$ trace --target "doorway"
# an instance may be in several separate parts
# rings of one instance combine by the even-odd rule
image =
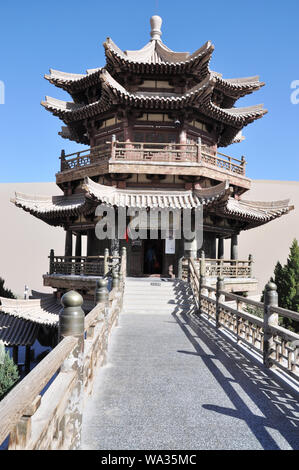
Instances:
[[[154,274],[160,275],[162,274],[163,266],[163,244],[164,240],[161,239],[153,240],[149,239],[144,240],[144,274],[151,275],[156,275]]]

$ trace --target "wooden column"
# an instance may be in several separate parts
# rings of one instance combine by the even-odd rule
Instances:
[[[87,256],[92,256],[103,255],[104,253],[104,249],[107,245],[107,244],[106,240],[101,240],[97,238],[94,228],[87,230]]]
[[[65,256],[72,256],[72,231],[70,230],[66,230],[65,243]]]
[[[181,144],[186,144],[187,142],[187,133],[185,129],[181,129],[179,136],[180,145]]]
[[[211,246],[211,257],[212,259],[216,259],[216,234],[212,233],[210,234]]]
[[[18,347],[19,346],[15,345],[13,347],[13,360],[16,366],[17,364],[18,366]]]
[[[94,229],[88,229],[87,232],[87,256],[92,256],[93,254],[93,242],[95,234],[95,233]]]
[[[231,259],[233,260],[237,260],[238,258],[238,237],[235,233],[231,238]]]
[[[224,240],[223,238],[219,238],[218,241],[218,259],[224,259]]]
[[[25,354],[25,372],[27,375],[30,371],[30,353],[31,349],[30,345],[26,345]]]
[[[77,256],[81,257],[82,255],[82,237],[81,233],[77,233],[76,236],[76,241],[75,252],[75,256]]]

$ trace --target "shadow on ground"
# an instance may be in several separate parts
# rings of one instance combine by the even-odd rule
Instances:
[[[198,355],[215,378],[220,386],[230,399],[235,408],[227,408],[206,403],[201,406],[212,413],[220,413],[246,422],[251,431],[264,449],[281,449],[277,441],[277,432],[282,436],[292,449],[299,449],[299,407],[296,392],[292,393],[277,380],[270,371],[246,354],[241,348],[219,331],[207,320],[194,314],[187,314],[174,311],[173,316],[194,348],[196,352],[184,351],[177,351],[182,354],[191,354]],[[258,407],[264,416],[259,416],[253,413],[246,402],[251,400]],[[221,369],[221,363],[231,376],[227,377]],[[212,354],[207,354],[201,345],[206,345]],[[240,393],[233,387],[233,383],[239,384]],[[219,362],[219,366],[214,362]],[[178,297],[180,297],[178,288]]]

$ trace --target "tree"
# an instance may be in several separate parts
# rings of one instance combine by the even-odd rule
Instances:
[[[290,248],[290,253],[287,262],[283,267],[278,260],[274,270],[274,279],[271,278],[277,286],[278,297],[279,301],[279,306],[283,308],[297,312],[299,312],[299,248],[298,241],[294,239]],[[297,332],[299,331],[299,325],[296,321],[283,317],[282,322],[283,326]]]
[[[10,289],[5,288],[4,285],[5,281],[0,277],[0,297],[13,298],[15,298],[15,296]]]
[[[5,352],[4,343],[0,340],[0,400],[7,394],[19,378],[18,367],[15,365],[8,352]]]

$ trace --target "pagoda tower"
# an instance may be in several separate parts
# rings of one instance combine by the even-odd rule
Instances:
[[[262,106],[236,107],[238,99],[260,89],[264,84],[258,76],[228,79],[210,69],[210,62],[214,49],[210,40],[192,54],[172,51],[161,41],[161,17],[153,16],[150,21],[151,27],[150,40],[142,49],[135,51],[122,51],[109,37],[104,43],[106,62],[104,67],[89,70],[84,74],[67,73],[51,69],[45,77],[50,83],[68,92],[72,100],[64,101],[48,97],[41,104],[64,123],[59,134],[63,138],[87,145],[88,149],[69,155],[62,151],[60,169],[56,176],[56,182],[64,195],[49,197],[15,194],[14,203],[50,225],[61,226],[66,230],[65,253],[58,257],[51,254],[49,273],[44,276],[44,284],[53,287],[61,294],[71,286],[87,295],[92,293],[94,282],[91,278],[103,272],[85,269],[96,257],[103,256],[105,249],[116,250],[126,245],[128,254],[128,274],[139,276],[152,274],[164,276],[177,276],[179,261],[183,255],[197,257],[201,248],[209,260],[221,260],[224,256],[224,242],[228,239],[231,246],[231,262],[238,260],[238,233],[259,226],[288,213],[293,208],[288,201],[254,202],[243,199],[242,195],[250,188],[251,182],[246,175],[246,162],[244,156],[237,160],[217,150],[243,140],[242,129],[268,112]],[[108,240],[99,240],[94,232],[98,218],[95,212],[99,205],[140,209],[165,208],[180,210],[203,206],[203,246],[197,246],[184,240],[175,240],[173,251],[167,249],[165,240],[158,233],[158,240]],[[146,257],[149,247],[155,250],[155,269],[149,269]],[[235,292],[251,290],[247,280],[242,287],[234,288]],[[87,253],[82,253],[82,236],[87,236]],[[70,282],[70,272],[75,273]]]

